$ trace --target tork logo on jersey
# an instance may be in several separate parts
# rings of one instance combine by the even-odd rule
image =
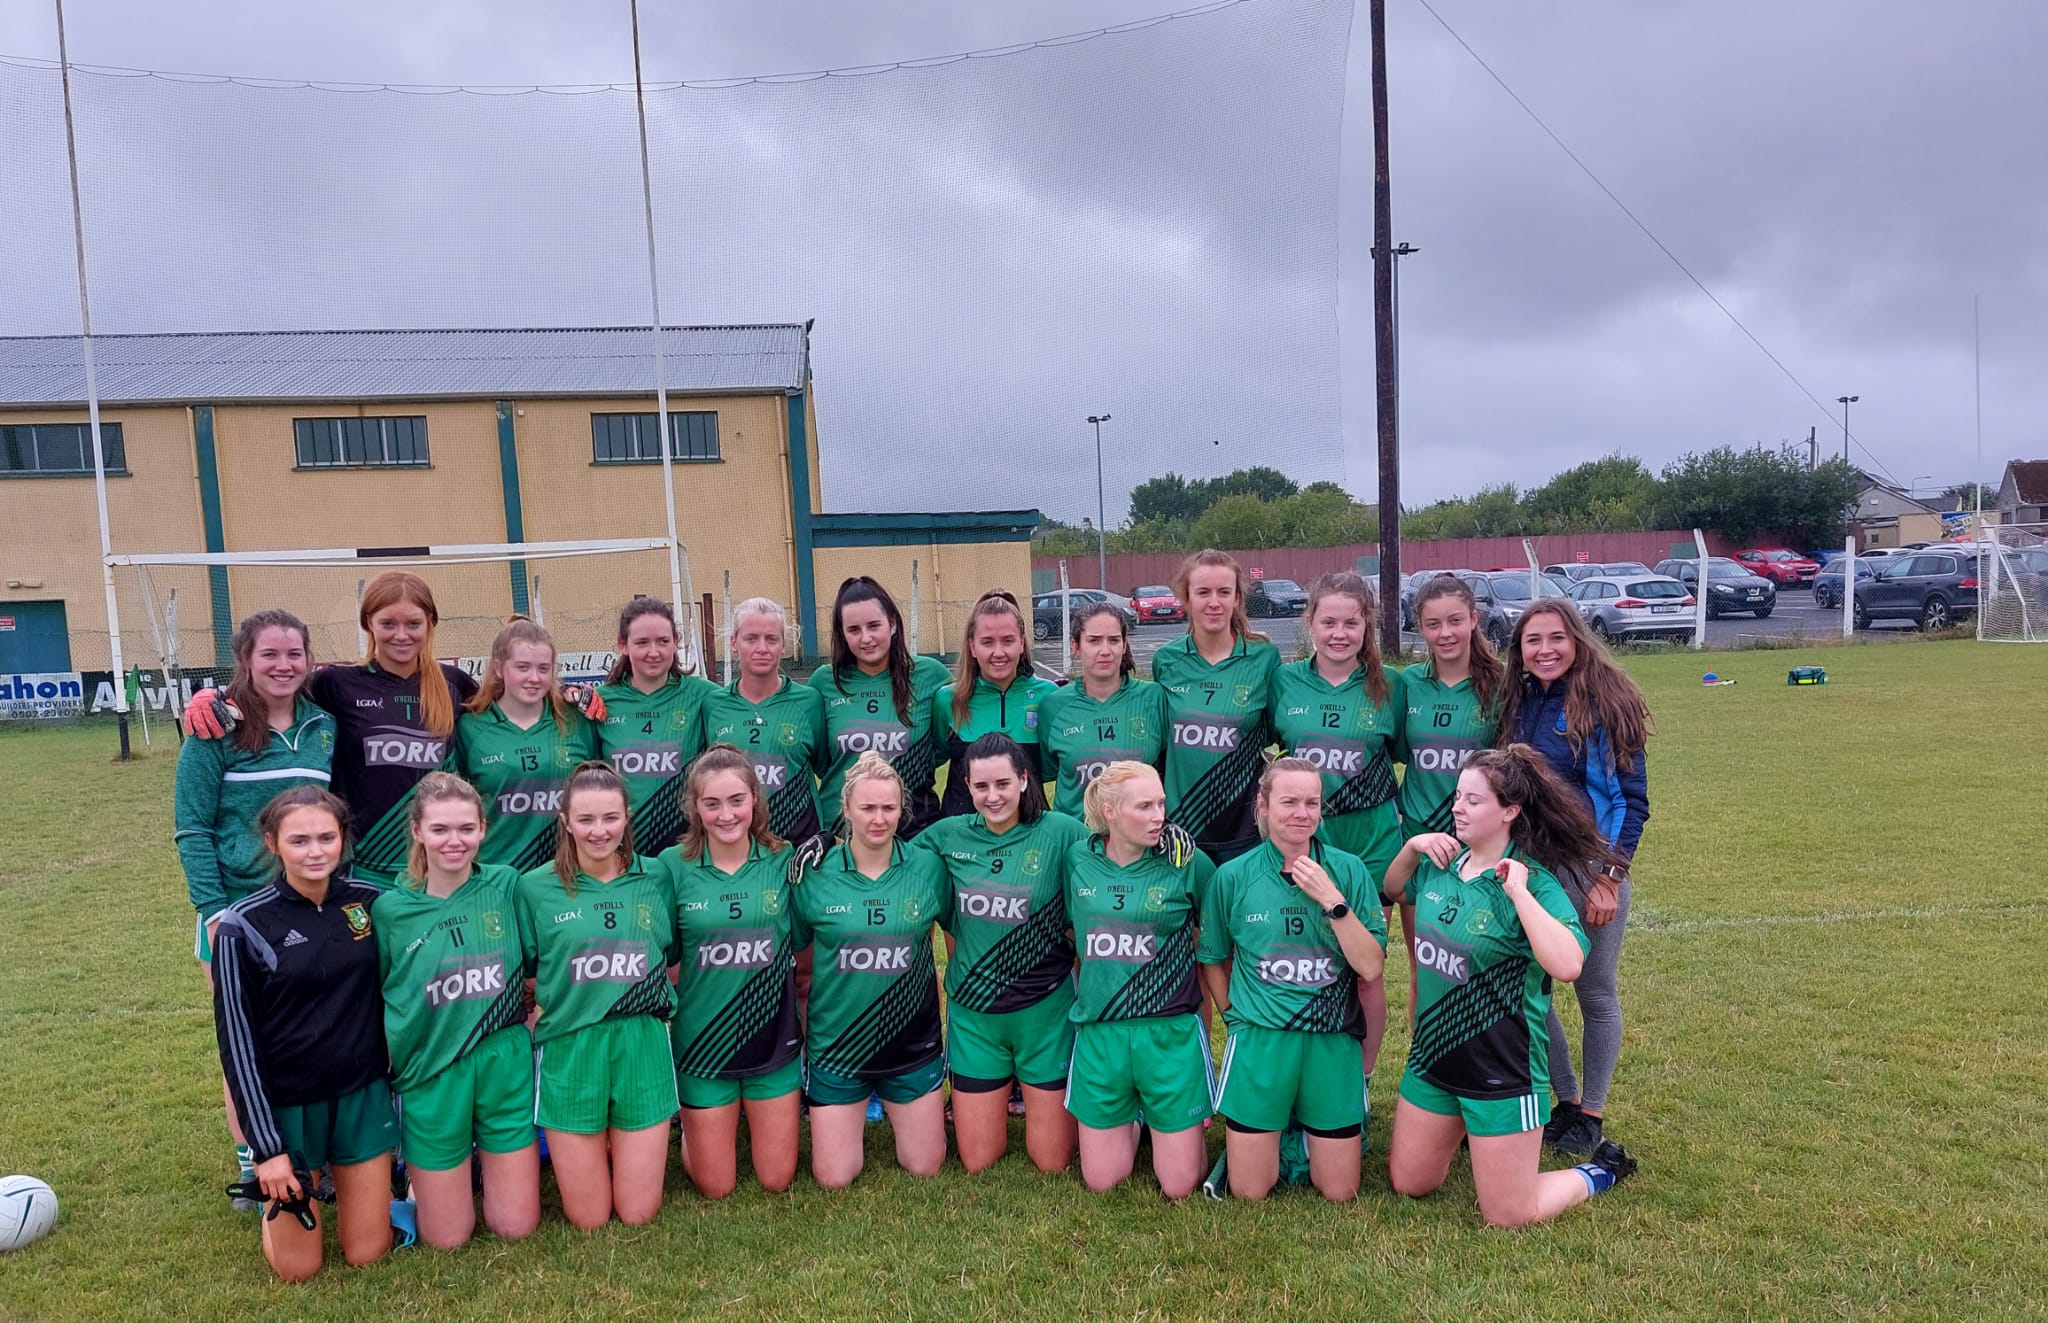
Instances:
[[[1296,987],[1319,988],[1333,985],[1339,977],[1335,958],[1327,954],[1303,951],[1281,953],[1260,957],[1256,964],[1256,976],[1263,983]]]
[[[394,766],[426,771],[438,770],[445,758],[447,741],[404,728],[381,728],[368,733],[363,742],[366,766]]]
[[[645,950],[620,946],[597,947],[574,957],[569,961],[572,984],[600,982],[628,984],[639,982],[648,974],[648,956]]]
[[[1411,765],[1418,770],[1434,772],[1460,772],[1476,750],[1471,747],[1459,747],[1446,744],[1434,744],[1415,747],[1412,752]]]
[[[838,751],[843,756],[853,756],[871,750],[887,758],[893,759],[907,752],[909,732],[900,726],[882,727],[855,727],[841,731],[837,738]]]
[[[1238,747],[1241,732],[1236,724],[1198,718],[1177,720],[1172,723],[1172,742],[1175,746],[1220,751],[1231,751]]]
[[[497,996],[506,989],[502,962],[496,959],[487,962],[454,968],[438,974],[426,983],[425,998],[430,1008],[439,1009],[463,1001]]]
[[[1118,924],[1106,924],[1088,932],[1084,947],[1085,958],[1133,964],[1148,964],[1157,954],[1157,935],[1152,929]]]
[[[726,969],[747,970],[767,968],[775,961],[774,937],[768,930],[736,930],[698,946],[698,968],[703,969]]]
[[[1451,946],[1435,935],[1418,936],[1415,951],[1416,961],[1419,966],[1428,968],[1451,982],[1465,983],[1470,975],[1470,951]]]
[[[1362,742],[1345,740],[1309,740],[1301,743],[1295,750],[1295,755],[1308,761],[1324,772],[1347,778],[1356,776],[1365,769],[1366,759]]]
[[[1030,916],[1030,898],[1028,894],[976,888],[962,888],[958,894],[958,910],[965,916],[1011,925],[1024,923]]]
[[[837,967],[839,971],[893,974],[907,972],[911,967],[914,944],[909,939],[861,939],[840,947],[837,953]]]
[[[651,776],[674,777],[682,772],[682,758],[680,745],[643,745],[635,747],[618,749],[611,756],[618,772],[623,776]]]
[[[556,815],[560,810],[564,786],[544,781],[515,781],[499,792],[494,801],[496,813],[500,816]]]

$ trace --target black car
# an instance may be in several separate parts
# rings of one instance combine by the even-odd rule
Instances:
[[[1299,616],[1306,610],[1307,592],[1292,580],[1281,578],[1253,579],[1246,604],[1248,615],[1257,618],[1291,616]]]
[[[1874,565],[1870,579],[1859,579],[1853,591],[1852,618],[1856,629],[1866,628],[1875,619],[1911,619],[1925,630],[1941,630],[1975,614],[1978,605],[1979,561],[1975,554],[1922,551],[1888,557]]]
[[[1777,592],[1775,585],[1728,557],[1709,557],[1708,561],[1707,616],[1712,619],[1731,613],[1751,613],[1759,620],[1770,616],[1775,608]],[[1653,573],[1678,579],[1696,594],[1699,590],[1698,560],[1690,558],[1661,560]]]
[[[1036,594],[1032,600],[1032,632],[1034,640],[1044,642],[1071,632],[1062,628],[1060,621],[1060,592]],[[1138,616],[1125,600],[1097,589],[1070,589],[1067,594],[1071,610],[1070,622],[1085,610],[1100,604],[1107,604],[1114,608],[1124,620],[1126,631],[1135,629]]]

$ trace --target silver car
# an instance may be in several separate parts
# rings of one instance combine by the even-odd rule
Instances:
[[[1661,637],[1689,639],[1693,631],[1695,598],[1683,583],[1669,576],[1643,574],[1589,578],[1574,584],[1570,594],[1593,633],[1608,641]]]

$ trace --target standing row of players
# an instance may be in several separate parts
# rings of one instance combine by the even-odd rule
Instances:
[[[903,783],[897,835],[911,839],[946,808],[970,806],[968,743],[982,733],[1012,733],[1016,784],[1054,779],[1062,805],[1111,761],[1165,764],[1162,807],[1226,860],[1259,840],[1251,820],[1268,739],[1311,759],[1323,841],[1365,855],[1371,877],[1397,872],[1401,832],[1391,760],[1409,765],[1400,794],[1413,831],[1444,821],[1457,768],[1505,717],[1557,703],[1558,742],[1578,746],[1565,706],[1611,717],[1615,687],[1591,638],[1542,640],[1531,654],[1527,704],[1472,630],[1473,606],[1453,579],[1419,604],[1432,658],[1405,677],[1383,671],[1372,648],[1364,585],[1349,575],[1325,581],[1309,611],[1316,655],[1286,668],[1242,618],[1243,576],[1229,559],[1209,552],[1191,559],[1180,584],[1194,624],[1188,637],[1159,654],[1156,686],[1135,681],[1121,622],[1107,611],[1077,622],[1082,682],[1058,691],[1028,674],[1021,615],[1004,594],[985,596],[970,620],[958,678],[907,654],[895,605],[872,580],[848,580],[834,608],[833,663],[807,690],[780,675],[785,622],[771,602],[750,602],[737,611],[732,641],[742,674],[725,690],[674,673],[675,626],[660,604],[636,600],[621,625],[621,664],[585,722],[552,682],[553,647],[531,623],[514,622],[497,644],[479,697],[457,671],[431,662],[432,596],[410,575],[383,576],[363,604],[374,653],[366,665],[306,672],[304,631],[286,617],[252,618],[237,641],[236,707],[270,716],[236,732],[241,768],[221,768],[227,746],[195,742],[193,776],[181,776],[180,831],[203,925],[235,882],[261,887],[273,866],[253,857],[249,833],[219,830],[297,769],[312,781],[330,747],[334,780],[367,825],[357,836],[353,876],[385,884],[398,873],[393,849],[411,843],[411,783],[444,755],[487,791],[495,812],[479,858],[527,867],[551,853],[566,768],[600,750],[621,766],[632,824],[653,847],[675,838],[683,817],[677,782],[697,739],[716,738],[741,745],[757,796],[786,835],[817,826],[817,805],[839,799],[849,762],[865,749],[891,757]],[[1590,788],[1605,761],[1615,843],[1631,847],[1642,818],[1640,720],[1619,739],[1595,729],[1593,758],[1569,748],[1563,766]],[[988,1111],[999,1155],[1004,1114],[998,1089],[1043,1069],[1009,1071],[999,1080],[967,1073],[954,1061],[961,1154],[974,1167],[988,1129],[966,1113]],[[1580,889],[1597,914],[1603,879],[1569,863],[1559,870]],[[952,756],[946,807],[931,792],[940,748]],[[437,740],[436,707],[451,708],[458,694],[470,709]],[[1057,1156],[1060,1146],[1027,1117],[1027,1146]],[[340,741],[301,687],[341,719]],[[214,888],[205,886],[208,837],[217,844]],[[1600,746],[1625,748],[1633,733],[1636,752],[1602,760]],[[210,694],[195,702],[195,724],[204,725]],[[1522,673],[1522,650],[1523,631],[1509,665]],[[1542,1050],[1531,1057],[1539,1093]],[[1530,1102],[1518,1120],[1548,1109]]]

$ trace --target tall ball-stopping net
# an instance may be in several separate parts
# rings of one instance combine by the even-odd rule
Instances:
[[[1993,551],[1979,558],[1979,606],[1976,626],[1979,640],[2001,642],[2048,642],[2048,523],[1987,526],[1985,532]]]

